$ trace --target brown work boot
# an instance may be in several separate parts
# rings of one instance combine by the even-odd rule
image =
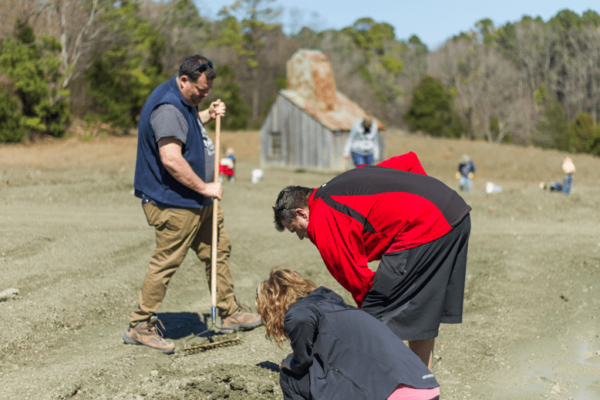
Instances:
[[[164,330],[164,327],[160,321],[156,316],[152,316],[149,320],[138,323],[135,327],[130,327],[123,336],[123,339],[126,344],[143,345],[156,349],[166,354],[170,354],[174,352],[175,344],[164,339],[161,332],[156,325],[158,321]]]
[[[226,332],[237,330],[250,330],[256,327],[261,325],[261,319],[259,314],[252,313],[239,306],[238,310],[231,315],[223,319],[221,325],[221,331]]]

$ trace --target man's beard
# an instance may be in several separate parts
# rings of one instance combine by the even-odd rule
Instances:
[[[193,103],[197,106],[201,103],[204,97],[205,96],[197,95],[192,95],[191,98],[190,98]]]

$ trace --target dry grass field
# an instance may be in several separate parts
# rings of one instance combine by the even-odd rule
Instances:
[[[29,144],[0,146],[0,289],[19,288],[19,298],[0,303],[0,399],[281,399],[276,366],[288,352],[265,340],[263,327],[243,334],[242,344],[194,354],[183,353],[184,338],[203,329],[211,303],[202,267],[191,253],[171,282],[159,316],[166,326],[165,336],[176,341],[178,350],[171,357],[141,346],[125,346],[121,340],[130,313],[137,305],[137,295],[154,243],[154,232],[147,224],[138,199],[131,194],[137,137],[100,137],[87,142],[74,138]],[[581,155],[573,156],[577,169],[571,196],[539,190],[539,181],[561,180],[562,152],[456,140],[434,139],[389,132],[387,156],[415,151],[428,173],[456,189],[454,174],[460,154],[469,153],[477,167],[472,194],[463,196],[473,209],[463,324],[443,326],[437,340],[433,371],[441,385],[441,399],[599,399],[600,391],[600,159]],[[250,171],[258,167],[258,132],[224,132],[223,147],[234,147],[238,159],[236,183],[224,183],[225,226],[233,242],[232,265],[237,293],[243,303],[252,304],[255,288],[275,264],[290,267],[339,293],[351,304],[351,297],[329,276],[314,245],[273,229],[271,207],[280,189],[290,184],[316,187],[334,176],[330,173],[265,168],[263,181],[252,185]],[[504,188],[501,193],[487,194],[483,188],[488,181]]]

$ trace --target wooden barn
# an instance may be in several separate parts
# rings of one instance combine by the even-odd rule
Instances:
[[[328,58],[320,51],[300,49],[287,63],[287,89],[280,92],[261,128],[260,137],[262,166],[282,166],[301,169],[344,170],[346,166],[343,157],[343,152],[350,129],[356,121],[366,116],[367,112],[336,89],[332,68]],[[372,120],[379,125],[380,158],[385,159],[386,151],[384,125],[376,119]]]

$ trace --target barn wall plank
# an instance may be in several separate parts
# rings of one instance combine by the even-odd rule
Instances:
[[[293,168],[328,170],[342,170],[347,168],[343,158],[343,152],[349,132],[344,130],[339,134],[335,134],[310,115],[280,94],[274,103],[260,131],[260,142],[261,146],[260,153],[261,165],[275,165]],[[271,132],[281,132],[281,159],[274,159],[269,155],[272,144],[272,137]],[[380,132],[379,142],[380,146],[380,159],[375,161],[380,161],[387,158],[386,133]]]

